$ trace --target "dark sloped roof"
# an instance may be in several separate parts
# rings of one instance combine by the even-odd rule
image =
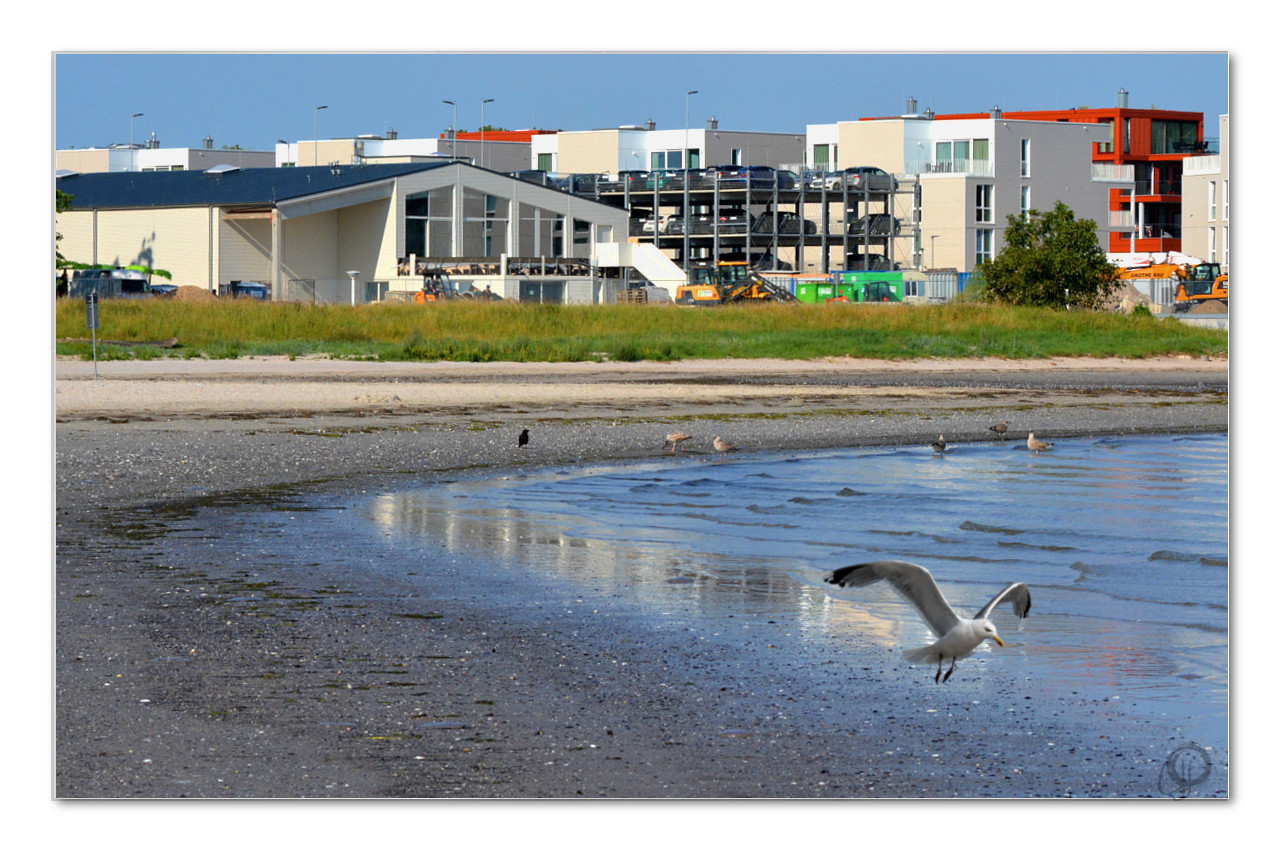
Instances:
[[[200,206],[258,206],[378,181],[449,165],[449,160],[437,163],[350,165],[331,167],[248,168],[218,173],[199,171],[87,173],[58,177],[57,189],[72,195],[70,209],[90,209]]]

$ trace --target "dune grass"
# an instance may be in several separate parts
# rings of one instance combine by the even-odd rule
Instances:
[[[1074,356],[1146,357],[1167,354],[1226,355],[1228,335],[1225,331],[1196,328],[1171,319],[960,303],[926,306],[762,304],[699,309],[654,305],[571,306],[462,302],[426,306],[389,302],[364,306],[267,303],[246,300],[202,302],[156,299],[100,302],[100,340],[155,341],[177,337],[178,349],[99,346],[98,358],[206,357],[227,358],[249,355],[326,355],[340,359],[488,361],[624,361],[730,357],[797,359],[840,356],[893,359],[976,357],[1039,358]],[[88,338],[83,301],[61,298],[56,305],[56,337]],[[57,353],[89,356],[88,343],[58,343]]]

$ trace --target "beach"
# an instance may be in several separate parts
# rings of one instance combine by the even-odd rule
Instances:
[[[680,637],[636,637],[634,626],[600,624],[585,608],[544,623],[493,606],[441,578],[438,600],[405,600],[406,591],[317,565],[305,586],[293,569],[255,566],[252,581],[209,540],[180,567],[161,562],[158,538],[180,536],[190,513],[259,502],[282,506],[301,496],[536,469],[663,458],[665,434],[677,429],[693,435],[686,450],[706,453],[715,434],[750,452],[863,446],[992,441],[991,424],[1008,421],[1010,440],[1135,433],[1228,431],[1228,366],[1225,359],[1169,358],[1144,360],[1090,359],[875,362],[856,360],[552,364],[389,364],[309,358],[120,361],[55,363],[55,794],[59,797],[511,797],[534,798],[1159,796],[1150,757],[1097,773],[1112,744],[1078,742],[1077,721],[1041,718],[1016,683],[988,701],[1018,706],[1027,726],[997,739],[992,718],[961,691],[938,695],[939,710],[951,713],[947,737],[966,746],[963,764],[921,770],[919,755],[893,752],[897,743],[926,736],[933,720],[890,718],[855,734],[805,724],[802,712],[762,729],[758,720],[797,710],[751,685],[726,683],[715,663],[706,677],[689,674],[689,651]],[[861,682],[856,701],[874,709],[903,685],[888,675],[882,684]],[[692,687],[673,692],[656,675],[673,671]],[[644,649],[621,667],[622,649]],[[264,610],[264,588],[280,593]],[[1070,759],[1054,750],[1072,742]]]

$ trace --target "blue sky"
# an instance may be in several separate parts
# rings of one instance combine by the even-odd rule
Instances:
[[[66,53],[54,54],[54,130],[56,148],[103,146],[130,141],[130,114],[143,113],[133,124],[135,142],[155,135],[165,147],[198,147],[206,135],[221,145],[269,150],[277,140],[312,139],[318,104],[320,138],[381,133],[393,127],[403,139],[438,135],[452,123],[454,111],[441,100],[457,101],[460,129],[478,128],[481,99],[494,98],[483,111],[486,124],[510,128],[586,129],[656,121],[658,128],[684,127],[685,91],[698,90],[689,100],[689,123],[696,128],[715,115],[724,129],[804,133],[804,125],[902,113],[908,96],[939,113],[986,111],[997,105],[1006,110],[1111,106],[1122,87],[1130,93],[1130,105],[1204,112],[1207,136],[1217,135],[1216,116],[1229,112],[1227,53],[978,53],[843,54],[823,53],[331,53]]]

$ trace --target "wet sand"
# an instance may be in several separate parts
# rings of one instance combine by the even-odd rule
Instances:
[[[1228,429],[1226,360],[869,363],[847,360],[609,365],[386,365],[319,360],[253,359],[230,362],[112,362],[55,364],[56,627],[55,792],[58,797],[596,797],[1157,796],[1161,753],[1097,736],[1106,708],[1078,708],[1061,717],[1039,713],[1017,680],[981,697],[917,683],[897,666],[857,682],[856,695],[779,698],[732,674],[729,662],[699,659],[681,638],[640,635],[646,629],[559,612],[554,620],[494,608],[468,594],[463,572],[440,573],[428,601],[392,584],[374,585],[336,566],[290,567],[232,562],[216,540],[196,542],[183,565],[164,564],[156,537],[182,536],[191,511],[212,506],[287,505],[293,496],[543,466],[658,457],[672,427],[694,434],[687,449],[706,451],[717,433],[747,451],[929,442],[944,432],[949,442],[990,441],[989,424],[1008,420],[1011,441],[1079,435]],[[873,722],[837,732],[806,722],[805,703],[843,701],[857,704],[860,724],[910,691],[926,690],[948,723],[881,713]],[[1025,727],[1009,738],[1004,708],[1014,706]],[[1118,739],[1142,734],[1118,718],[1107,729]],[[514,437],[528,427],[530,446],[518,449]]]

